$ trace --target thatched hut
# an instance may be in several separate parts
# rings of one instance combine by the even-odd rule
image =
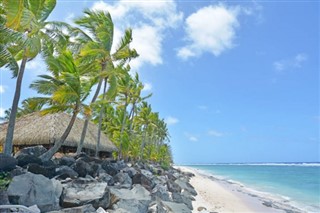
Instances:
[[[71,116],[65,113],[59,113],[43,115],[43,116],[38,112],[34,113],[31,113],[16,120],[13,142],[14,148],[15,151],[24,147],[42,145],[47,148],[49,148],[54,145],[55,141],[59,140],[71,119]],[[77,118],[68,137],[61,148],[61,152],[75,152],[79,142],[84,124],[84,120]],[[88,128],[83,147],[83,150],[89,154],[93,154],[95,152],[97,141],[97,134],[98,128],[94,123],[89,122]],[[110,157],[111,153],[117,150],[116,146],[110,141],[106,135],[102,133],[101,136],[101,141],[99,150],[101,156]],[[8,123],[0,124],[0,146],[2,146],[5,140]]]

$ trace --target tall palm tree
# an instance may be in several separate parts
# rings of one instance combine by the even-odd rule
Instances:
[[[75,21],[76,24],[89,31],[91,38],[86,41],[80,52],[80,62],[86,66],[92,66],[93,63],[97,69],[91,69],[97,71],[92,74],[97,77],[98,85],[95,93],[91,101],[91,104],[96,101],[101,89],[103,82],[105,82],[103,94],[106,94],[106,84],[108,80],[110,82],[109,93],[115,91],[116,83],[116,78],[111,72],[114,68],[113,61],[119,61],[124,63],[138,56],[137,52],[129,47],[132,40],[132,32],[130,29],[126,30],[124,35],[114,53],[111,53],[113,42],[114,25],[110,14],[103,11],[84,10],[85,15]],[[80,141],[77,149],[77,153],[80,153],[83,145],[89,121],[92,116],[88,116],[85,121]],[[99,144],[101,131],[101,124],[104,110],[102,106],[100,113],[99,131],[98,134],[97,144]],[[103,99],[107,98],[103,95]]]
[[[46,60],[52,75],[40,75],[41,80],[37,80],[29,86],[34,89],[39,93],[46,95],[45,97],[28,98],[29,103],[33,103],[45,104],[49,107],[41,111],[43,114],[59,112],[71,111],[72,117],[65,131],[59,140],[47,152],[40,156],[44,161],[49,159],[57,152],[68,136],[79,112],[86,112],[90,111],[89,107],[83,103],[89,95],[92,83],[85,78],[82,78],[82,74],[86,71],[79,69],[71,52],[69,50],[56,57],[52,56]]]
[[[12,151],[12,143],[15,124],[21,90],[22,81],[27,61],[30,61],[38,55],[44,47],[48,47],[50,45],[42,45],[44,40],[48,41],[43,30],[48,23],[46,20],[56,5],[56,0],[40,0],[36,1],[30,0],[18,0],[12,1],[8,0],[4,0],[1,6],[2,6],[5,15],[4,17],[6,21],[5,28],[18,32],[18,37],[22,39],[14,41],[6,41],[11,44],[5,48],[2,47],[1,51],[6,50],[6,55],[8,60],[1,64],[0,65],[1,66],[7,65],[15,71],[17,67],[15,62],[13,61],[13,57],[17,61],[22,61],[16,74],[17,79],[14,97],[12,104],[8,127],[5,144],[4,145],[4,153],[11,155]],[[1,29],[2,33],[6,30]]]

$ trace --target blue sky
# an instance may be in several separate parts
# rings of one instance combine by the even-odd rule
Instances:
[[[320,161],[319,114],[319,4],[315,1],[168,1],[66,1],[60,0],[49,19],[71,22],[73,18],[80,16],[84,8],[109,10],[115,23],[115,45],[126,27],[133,28],[133,46],[141,56],[131,62],[132,70],[138,71],[145,86],[145,94],[152,92],[153,96],[149,100],[155,110],[168,122],[175,164],[233,162],[283,162]],[[0,94],[0,115],[11,106],[15,84],[9,71],[1,69]],[[23,84],[22,100],[36,94],[27,87],[41,73],[45,72],[45,66],[40,57],[27,64],[27,70]]]

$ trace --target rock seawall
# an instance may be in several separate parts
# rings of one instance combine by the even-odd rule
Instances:
[[[13,179],[7,189],[0,191],[6,208],[0,207],[0,212],[12,212],[20,209],[20,212],[28,212],[28,210],[19,207],[18,204],[30,208],[30,212],[63,212],[67,213],[76,212],[102,212],[119,213],[123,212],[138,213],[191,213],[193,208],[192,205],[193,196],[197,194],[193,187],[188,183],[193,174],[182,172],[171,167],[165,170],[156,164],[150,163],[126,163],[123,161],[103,160],[87,156],[86,154],[82,153],[76,156],[66,156],[45,162],[42,162],[30,147],[27,152],[21,151],[15,158],[1,154],[0,157],[0,171],[5,172]],[[11,165],[7,165],[2,159],[3,159]],[[39,146],[35,149],[39,150]]]

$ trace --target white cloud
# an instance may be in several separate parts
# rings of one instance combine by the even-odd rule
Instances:
[[[162,49],[162,37],[161,33],[159,33],[157,28],[149,25],[144,25],[136,29],[135,27],[133,30],[133,39],[131,47],[136,49],[139,55],[139,57],[133,60],[130,64],[132,69],[136,70],[140,68],[143,64],[148,63],[154,65],[158,65],[163,63],[161,55]]]
[[[152,84],[150,83],[144,83],[144,87],[142,91],[151,91],[152,89]]]
[[[162,54],[163,42],[166,32],[168,29],[177,27],[179,23],[181,23],[183,17],[183,13],[178,10],[176,4],[173,0],[163,1],[132,1],[122,0],[117,2],[109,3],[101,1],[93,3],[92,9],[97,10],[104,10],[110,12],[115,25],[114,34],[114,46],[118,44],[123,33],[126,28],[131,27],[133,31],[133,41],[131,47],[136,49],[139,55],[139,57],[131,61],[130,64],[133,70],[136,70],[145,64],[150,64],[155,66],[163,63]]]
[[[216,137],[220,137],[224,135],[224,134],[218,131],[214,130],[210,130],[209,132],[208,130],[208,135]]]
[[[187,45],[179,49],[177,54],[179,58],[186,59],[190,57],[199,56],[204,52],[208,52],[216,56],[218,56],[224,51],[233,47],[234,45],[233,43],[236,36],[236,30],[239,26],[239,21],[238,23],[237,17],[240,11],[241,7],[227,7],[223,5],[217,5],[215,6],[210,6],[204,7],[200,9],[196,12],[192,14],[186,19],[186,23],[185,30],[187,35],[186,39],[188,43]]]
[[[293,57],[279,60],[274,62],[273,64],[274,68],[278,73],[282,73],[286,70],[290,69],[294,69],[301,68],[303,63],[308,59],[308,56],[304,53],[299,53]]]
[[[0,85],[0,94],[4,93],[5,91],[5,86],[4,85]]]
[[[165,118],[165,122],[169,125],[173,125],[179,122],[180,121],[176,118],[171,116],[169,116]]]

